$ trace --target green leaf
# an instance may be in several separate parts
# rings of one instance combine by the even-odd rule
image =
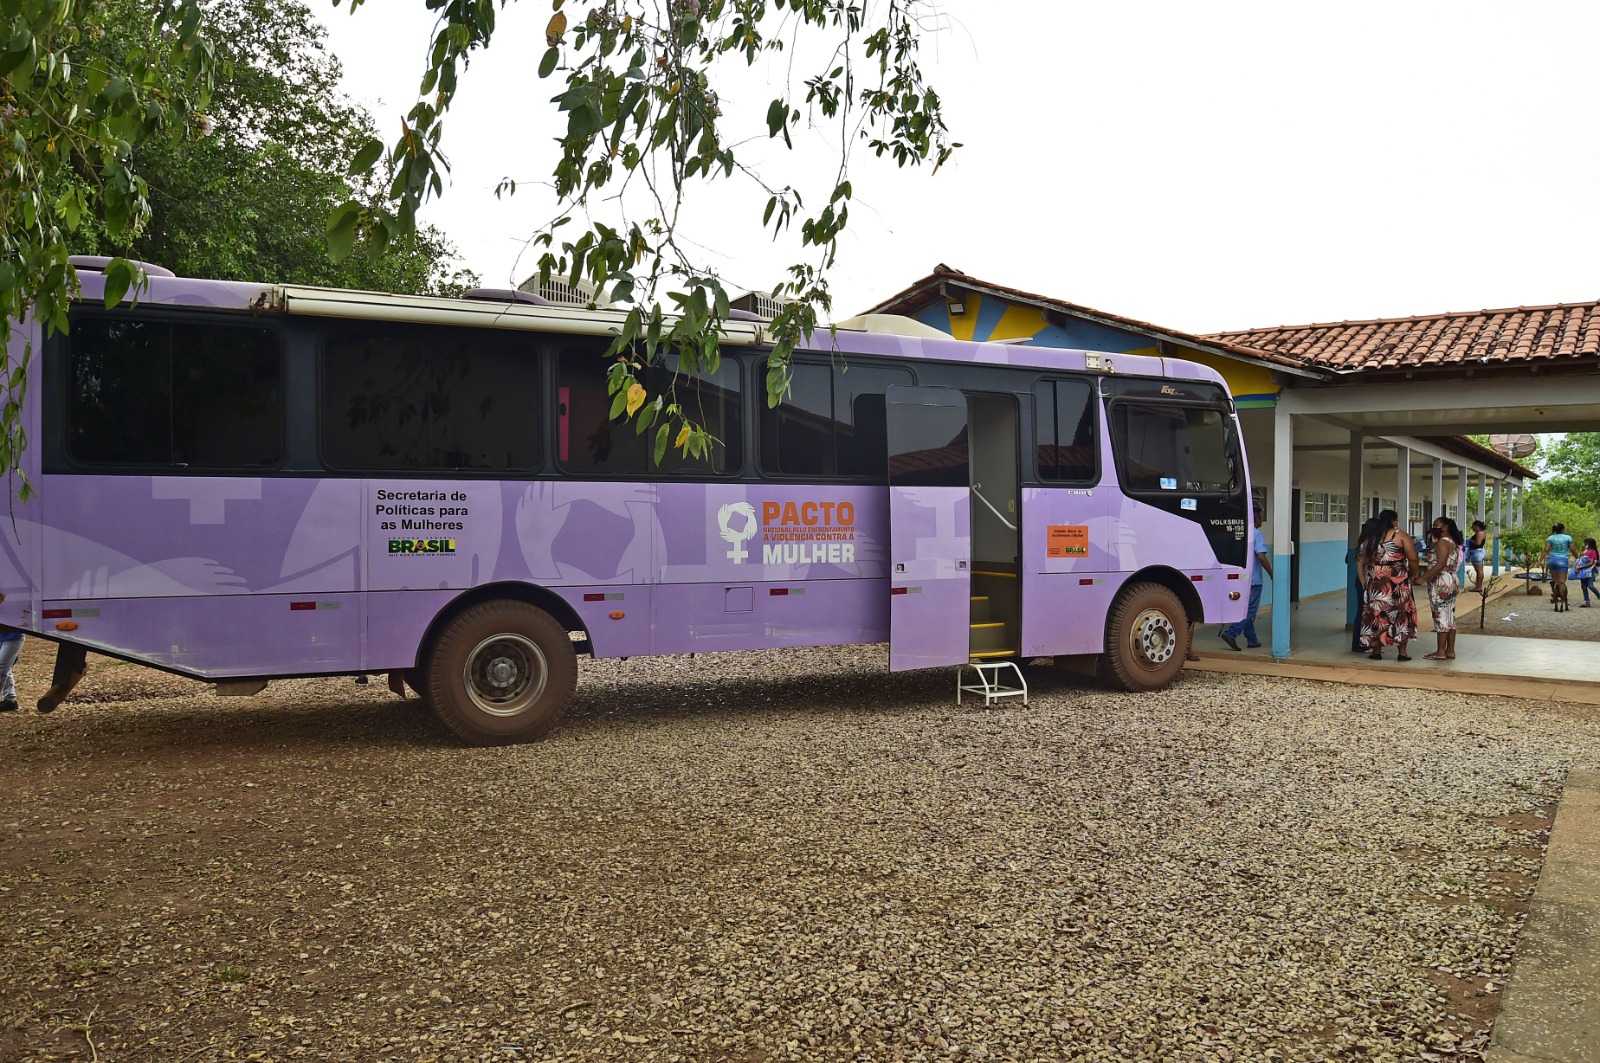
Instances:
[[[350,254],[357,236],[357,225],[362,209],[359,204],[352,201],[341,205],[329,219],[327,226],[328,248],[328,258],[335,263],[342,262]]]
[[[370,171],[383,154],[385,149],[383,142],[376,138],[368,138],[354,156],[348,166],[347,173],[353,175],[365,174]]]
[[[659,466],[663,458],[669,442],[671,425],[670,421],[661,425],[656,435],[653,450],[653,463]]]
[[[104,304],[107,309],[113,308],[120,304],[129,289],[140,276],[138,269],[125,259],[115,257],[104,270]]]
[[[546,50],[541,59],[538,69],[538,75],[541,79],[548,78],[555,70],[560,58],[559,47],[551,46]]]

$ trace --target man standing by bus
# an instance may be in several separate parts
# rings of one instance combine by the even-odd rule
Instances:
[[[18,707],[13,669],[25,640],[24,632],[0,624],[0,712],[17,711]],[[4,593],[0,591],[0,604],[6,599]]]
[[[1257,648],[1261,645],[1254,625],[1263,592],[1264,577],[1273,575],[1270,556],[1265,538],[1261,529],[1264,522],[1264,511],[1260,505],[1256,505],[1253,510],[1254,526],[1252,549],[1255,556],[1246,616],[1242,620],[1222,630],[1219,637],[1232,649],[1238,652],[1242,649],[1237,640],[1241,633],[1245,636],[1248,648]]]

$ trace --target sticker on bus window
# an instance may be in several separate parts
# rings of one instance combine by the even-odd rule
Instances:
[[[1160,486],[1162,490],[1177,490],[1178,483],[1176,478],[1162,477],[1160,480]]]
[[[1047,530],[1047,558],[1071,558],[1088,556],[1089,530],[1087,526],[1048,525]]]
[[[1181,509],[1187,511],[1197,511],[1197,500],[1193,498],[1183,498],[1180,503]]]

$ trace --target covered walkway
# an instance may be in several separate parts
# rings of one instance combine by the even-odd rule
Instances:
[[[1600,705],[1600,658],[1596,642],[1479,634],[1475,595],[1462,595],[1456,660],[1427,662],[1421,655],[1432,650],[1434,641],[1425,594],[1418,594],[1420,627],[1411,662],[1397,662],[1392,648],[1380,662],[1351,651],[1351,635],[1345,626],[1346,597],[1339,592],[1301,601],[1290,609],[1293,652],[1285,659],[1274,658],[1266,647],[1234,653],[1217,637],[1222,625],[1208,625],[1196,630],[1195,650],[1202,660],[1187,665],[1193,669],[1294,677],[1352,684],[1444,690]],[[1550,607],[1544,598],[1528,598],[1513,584],[1490,597],[1485,625],[1495,625],[1511,610]],[[1272,625],[1270,609],[1263,606],[1257,627],[1264,639]]]

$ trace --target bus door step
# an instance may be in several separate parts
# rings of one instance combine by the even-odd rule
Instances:
[[[985,707],[993,706],[1002,698],[1020,696],[1025,707],[1028,703],[1028,691],[1025,679],[1015,660],[988,661],[975,659],[959,668],[957,679],[957,702],[961,705],[963,693],[971,693],[983,696]],[[1016,686],[1008,685],[1014,679]]]

